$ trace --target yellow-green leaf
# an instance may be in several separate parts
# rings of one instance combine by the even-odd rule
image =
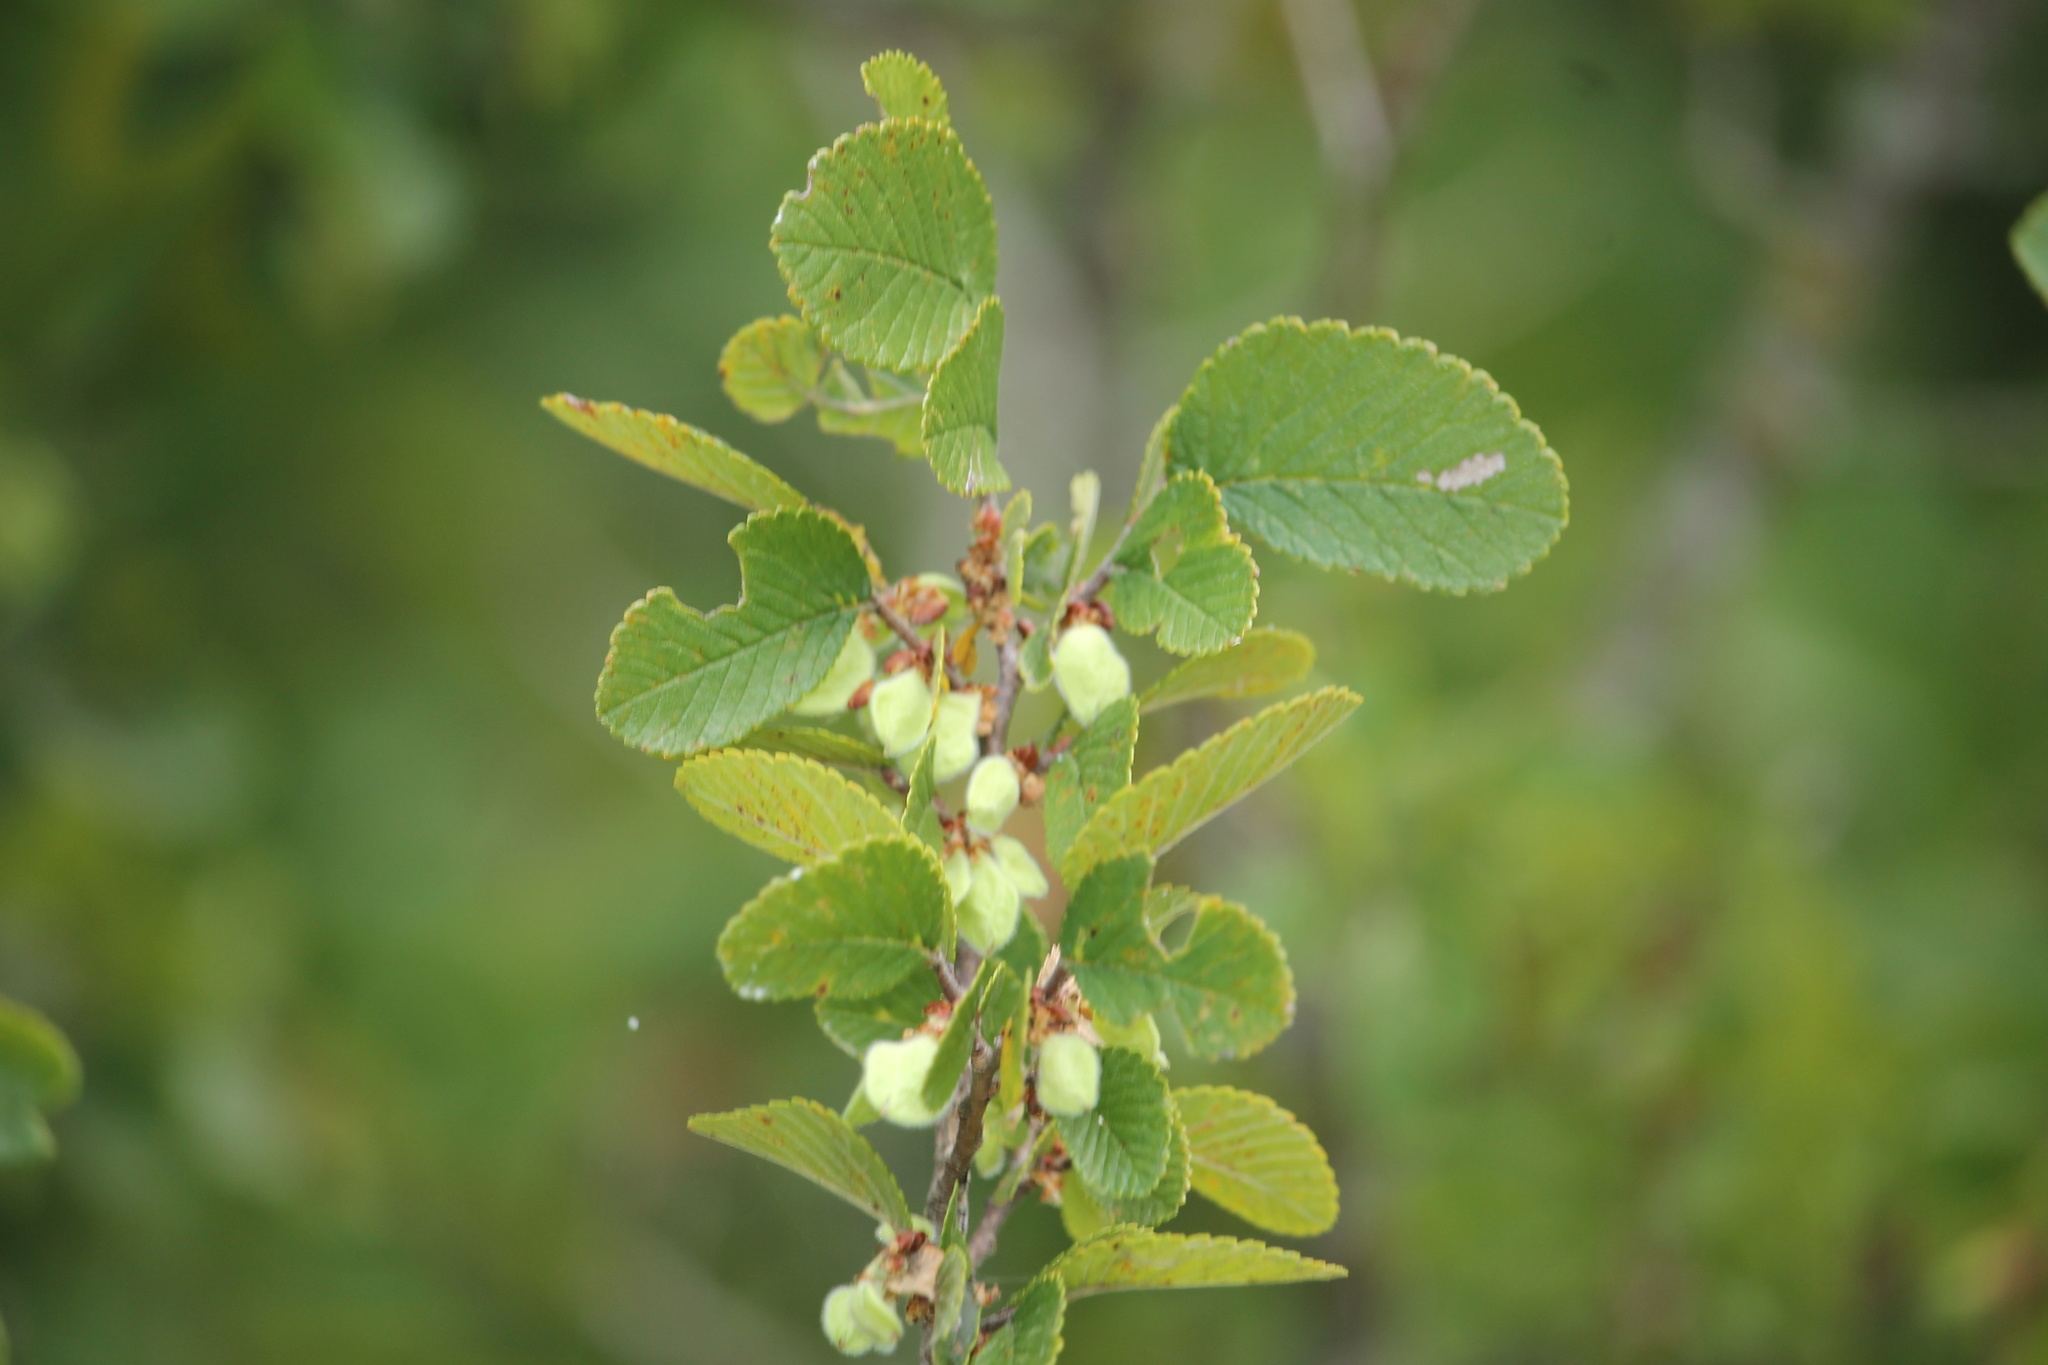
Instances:
[[[938,860],[926,846],[900,835],[853,846],[835,858],[775,879],[727,925],[718,942],[718,955],[729,982],[741,995],[753,999],[792,999],[826,995],[858,999],[880,995],[926,964],[952,937],[952,905]]]
[[[789,724],[771,724],[756,727],[736,742],[734,747],[797,755],[836,765],[859,768],[881,768],[888,761],[881,749],[870,741],[821,727]]]
[[[877,103],[885,118],[921,118],[937,124],[946,124],[949,120],[947,96],[940,82],[929,66],[909,53],[890,49],[870,59],[860,67],[864,88]]]
[[[782,1166],[810,1180],[893,1228],[908,1229],[911,1215],[904,1194],[874,1147],[838,1114],[808,1099],[775,1101],[731,1112],[694,1116],[687,1125],[694,1132]]]
[[[1095,812],[1061,863],[1067,884],[1076,885],[1097,862],[1129,852],[1161,853],[1289,765],[1333,729],[1356,707],[1360,699],[1346,688],[1332,686],[1268,708],[1236,724],[1115,794]]]
[[[718,366],[721,381],[729,398],[741,411],[761,422],[782,422],[807,405],[820,380],[824,357],[813,331],[800,317],[783,316],[753,321],[733,336],[722,350]]]
[[[1006,320],[1000,300],[992,295],[981,303],[973,323],[958,345],[937,364],[923,408],[921,436],[924,450],[941,484],[954,493],[969,497],[1008,490],[1011,480],[997,458],[999,378]],[[1021,571],[1011,579],[1021,588]]]
[[[773,473],[713,435],[666,415],[638,409],[614,402],[595,402],[564,393],[545,398],[542,405],[564,424],[651,469],[754,511],[807,505],[803,496]]]
[[[1334,1225],[1338,1214],[1338,1185],[1327,1156],[1312,1132],[1292,1114],[1264,1096],[1227,1087],[1201,1086],[1174,1091],[1191,1152],[1193,1190],[1256,1226],[1277,1234],[1304,1237],[1319,1235]]]
[[[834,856],[852,844],[896,834],[897,819],[871,795],[849,779],[813,760],[755,750],[728,749],[690,759],[678,768],[674,783],[694,808],[711,823],[781,859],[807,865]]]
[[[1270,693],[1300,680],[1312,669],[1315,657],[1314,645],[1307,637],[1291,630],[1259,628],[1246,632],[1237,643],[1218,652],[1186,660],[1139,695],[1140,710],[1148,712],[1203,698],[1237,699]]]
[[[1144,1228],[1119,1227],[1108,1230],[1070,1248],[1046,1269],[1064,1283],[1069,1299],[1119,1290],[1247,1286],[1333,1280],[1348,1274],[1343,1267],[1305,1257],[1292,1251],[1252,1241],[1226,1237],[1164,1233]]]

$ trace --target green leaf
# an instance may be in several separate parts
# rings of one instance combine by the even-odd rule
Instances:
[[[814,333],[799,316],[779,316],[750,322],[726,343],[717,366],[727,396],[745,414],[764,423],[781,423],[808,404],[818,386],[825,360]]]
[[[1060,1278],[1070,1298],[1123,1290],[1245,1286],[1333,1280],[1347,1276],[1344,1268],[1261,1243],[1226,1237],[1172,1234],[1141,1228],[1113,1228],[1068,1249],[1044,1273]]]
[[[1304,1237],[1320,1235],[1334,1225],[1338,1212],[1338,1187],[1329,1160],[1313,1133],[1290,1113],[1266,1097],[1227,1087],[1201,1086],[1174,1092],[1191,1150],[1195,1191],[1261,1229],[1284,1235]]]
[[[1081,580],[1084,559],[1094,535],[1100,508],[1101,488],[1099,476],[1093,470],[1084,470],[1070,480],[1070,500],[1071,518],[1067,537],[1071,548],[1063,575],[1062,592],[1069,591]]]
[[[2037,292],[2048,300],[2048,194],[2044,194],[2033,202],[2012,230],[2011,245],[2014,255]]]
[[[613,636],[597,691],[597,711],[604,724],[629,745],[672,759],[732,743],[790,706],[826,676],[872,587],[867,564],[848,529],[827,514],[808,509],[786,509],[753,515],[727,538],[740,559],[743,586],[740,602],[704,615],[680,603],[668,588],[658,589],[630,608]]]
[[[1104,709],[1076,738],[1069,750],[1054,762],[1047,774],[1043,807],[1048,851],[1056,863],[1062,859],[1101,802],[1129,785],[1138,727],[1138,701],[1128,696]]]
[[[1113,1197],[1144,1195],[1155,1187],[1167,1163],[1172,1128],[1166,1082],[1152,1062],[1125,1048],[1102,1047],[1100,1091],[1096,1108],[1081,1114],[1055,1120],[1075,1164],[1093,1189]]]
[[[1107,595],[1120,627],[1138,633],[1155,632],[1160,646],[1175,653],[1200,655],[1222,650],[1236,641],[1251,624],[1257,608],[1257,571],[1248,547],[1228,528],[1220,493],[1205,473],[1178,473],[1142,513],[1117,553],[1122,571],[1108,584]]]
[[[1207,697],[1235,699],[1270,693],[1304,678],[1315,663],[1314,645],[1306,636],[1284,629],[1258,628],[1245,633],[1237,643],[1217,653],[1186,660],[1145,690],[1139,697],[1140,710],[1147,712]]]
[[[1188,941],[1162,964],[1164,993],[1180,1023],[1190,1052],[1209,1060],[1251,1056],[1274,1040],[1293,1021],[1295,986],[1279,939],[1269,928],[1242,907],[1215,897],[1202,897]]]
[[[677,768],[674,784],[696,810],[712,824],[773,855],[798,864],[812,864],[834,856],[853,844],[897,834],[898,822],[892,814],[856,783],[813,760],[752,750],[729,749],[693,758]]]
[[[958,1323],[971,1279],[971,1268],[967,1252],[961,1246],[950,1246],[945,1251],[935,1282],[932,1330],[940,1338],[949,1337]],[[953,1221],[949,1218],[946,1230],[951,1231]]]
[[[42,1161],[54,1156],[56,1145],[45,1115],[69,1104],[79,1093],[81,1073],[76,1053],[62,1033],[40,1011],[0,997],[0,1165]]]
[[[1116,1024],[1129,1024],[1166,1004],[1165,956],[1147,929],[1143,910],[1153,861],[1140,852],[1099,863],[1076,885],[1062,925],[1062,955],[1092,1008]]]
[[[896,119],[920,118],[944,126],[949,120],[947,95],[937,77],[925,63],[901,50],[889,50],[869,59],[860,69],[864,87],[880,108],[884,117]]]
[[[988,1337],[974,1358],[974,1365],[1053,1365],[1061,1350],[1066,1294],[1060,1279],[1041,1275],[1016,1295],[1010,1319]]]
[[[997,459],[998,393],[1004,334],[1004,311],[997,296],[983,300],[967,333],[935,369],[923,409],[921,435],[924,449],[941,484],[956,495],[975,496],[1008,490],[1011,480]]]
[[[1282,318],[1251,328],[1205,361],[1182,399],[1166,440],[1169,469],[1203,470],[1219,485],[1232,522],[1285,553],[1323,567],[1353,569],[1455,592],[1498,589],[1547,553],[1567,521],[1567,488],[1561,465],[1538,431],[1487,375],[1421,341],[1405,340],[1389,331]]]
[[[910,1212],[904,1194],[874,1147],[840,1116],[808,1099],[776,1101],[735,1111],[691,1117],[687,1125],[694,1132],[782,1166],[810,1180],[895,1229],[909,1228]]]
[[[951,902],[937,858],[927,847],[900,836],[854,845],[838,857],[774,880],[727,925],[718,942],[718,955],[730,985],[749,999],[794,999],[826,994],[861,999],[879,995],[927,964],[929,954],[940,951],[951,937]]]
[[[899,371],[928,370],[957,345],[995,285],[996,227],[987,189],[949,126],[913,119],[873,124],[846,135],[811,160],[807,188],[786,196],[771,229],[771,243],[792,298],[828,345],[858,363]]]
[[[1234,725],[1115,794],[1095,812],[1061,863],[1065,881],[1073,886],[1099,861],[1130,852],[1161,853],[1279,772],[1325,736],[1359,704],[1357,695],[1342,687],[1329,687],[1270,707]]]
[[[1068,1171],[1063,1182],[1062,1222],[1070,1238],[1078,1242],[1114,1225],[1158,1226],[1174,1217],[1184,1204],[1191,1183],[1191,1151],[1187,1132],[1169,1097],[1169,1116],[1172,1124],[1168,1160],[1157,1184],[1144,1195],[1122,1199],[1093,1191],[1077,1169]]]
[[[820,727],[789,724],[769,724],[753,729],[735,743],[734,747],[761,751],[792,754],[835,765],[862,768],[879,768],[886,765],[887,760],[881,749],[869,741]]]
[[[925,1022],[928,1007],[944,998],[934,975],[929,972],[913,972],[880,995],[857,999],[827,997],[815,1001],[816,1020],[827,1037],[856,1060],[863,1059],[868,1048],[876,1041],[898,1041]]]
[[[805,507],[805,498],[776,475],[716,437],[666,415],[632,408],[616,402],[595,402],[564,393],[543,399],[543,407],[570,427],[649,468],[751,510]]]
[[[1179,1020],[1190,1051],[1207,1059],[1254,1054],[1275,1039],[1291,1022],[1295,997],[1291,974],[1277,936],[1243,908],[1214,897],[1197,897],[1173,887],[1146,891],[1151,860],[1138,853],[1098,864],[1075,888],[1062,930],[1062,954],[1093,1010],[1113,1025],[1132,1025],[1143,1015],[1170,1008]],[[1164,899],[1194,910],[1194,925],[1178,952],[1167,954],[1156,937],[1166,918],[1153,912]]]
[[[936,724],[914,753],[908,776],[907,789],[899,818],[902,826],[936,852],[943,852],[944,830],[933,804],[935,786]],[[934,652],[935,657],[943,657],[944,643],[942,635]]]
[[[820,430],[829,434],[860,437],[874,437],[890,441],[899,456],[907,458],[922,456],[921,429],[924,386],[883,371],[867,370],[869,387],[864,390],[842,362],[834,359],[819,387],[817,419]]]
[[[989,958],[983,961],[972,982],[955,1005],[923,1087],[922,1097],[927,1107],[938,1108],[949,1100],[971,1056],[983,1003],[996,979],[1008,972],[999,959]]]

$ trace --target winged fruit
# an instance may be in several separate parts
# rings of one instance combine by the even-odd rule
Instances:
[[[1006,755],[998,754],[981,759],[970,774],[966,792],[967,819],[970,826],[984,835],[999,832],[1019,802],[1021,791],[1019,778],[1014,764]]]
[[[877,739],[889,757],[899,757],[913,750],[922,742],[930,727],[933,704],[931,690],[923,676],[913,667],[888,677],[873,687],[868,704],[868,713]]]
[[[1037,1083],[1038,1104],[1047,1112],[1062,1117],[1072,1117],[1095,1108],[1099,1098],[1101,1065],[1097,1048],[1075,1033],[1056,1033],[1045,1039],[1040,1051]]]
[[[1092,723],[1103,710],[1131,692],[1130,668],[1116,647],[1108,631],[1089,621],[1070,626],[1054,645],[1052,653],[1054,681],[1060,695],[1077,722],[1084,727]]]
[[[926,1106],[921,1091],[938,1052],[939,1040],[928,1034],[920,1033],[899,1042],[879,1041],[870,1045],[863,1059],[863,1088],[875,1110],[892,1123],[907,1127],[928,1127],[936,1121],[941,1109]]]

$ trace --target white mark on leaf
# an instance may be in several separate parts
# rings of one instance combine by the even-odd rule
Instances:
[[[1418,471],[1417,478],[1419,483],[1436,487],[1439,491],[1452,492],[1482,485],[1505,471],[1507,463],[1504,453],[1495,451],[1475,454],[1433,477],[1428,471]]]
[[[637,1016],[630,1016],[627,1022],[629,1030],[634,1031],[638,1031],[640,1027],[640,1021]]]

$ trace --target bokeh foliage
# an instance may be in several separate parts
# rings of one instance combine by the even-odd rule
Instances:
[[[0,16],[0,991],[44,1009],[78,1042],[88,1078],[52,1168],[0,1178],[0,1304],[23,1360],[548,1362],[818,1360],[817,1296],[869,1251],[808,1189],[687,1135],[686,1114],[852,1084],[797,1012],[748,1010],[716,980],[711,938],[770,865],[725,843],[591,718],[588,679],[619,605],[659,581],[699,606],[733,599],[726,509],[593,453],[530,406],[535,392],[600,392],[698,421],[875,528],[885,553],[929,560],[957,539],[924,470],[791,424],[752,432],[717,390],[719,343],[783,299],[762,229],[822,137],[866,116],[854,64],[891,43],[930,57],[998,199],[1009,315],[1002,462],[1018,483],[1053,490],[1081,466],[1129,472],[1153,419],[1218,340],[1280,310],[1425,334],[1498,375],[1572,464],[1575,525],[1543,572],[1499,599],[1435,599],[1269,565],[1260,620],[1314,635],[1322,673],[1367,702],[1297,773],[1178,853],[1178,876],[1262,907],[1287,939],[1303,999],[1299,1025],[1246,1072],[1330,1142],[1349,1196],[1337,1231],[1307,1248],[1355,1267],[1339,1286],[1079,1304],[1070,1360],[2032,1360],[2048,1354],[2048,505],[2048,316],[2005,250],[2006,231],[2048,179],[2048,23],[2034,5],[1859,0],[1362,4],[1353,14],[1399,140],[1391,159],[1342,137],[1348,87],[1324,0],[988,0],[862,5],[469,0],[419,6],[244,0],[16,0]],[[1158,713],[1162,753],[1240,711],[1207,703]],[[1017,1266],[1043,1261],[1058,1233],[1019,1216]]]

